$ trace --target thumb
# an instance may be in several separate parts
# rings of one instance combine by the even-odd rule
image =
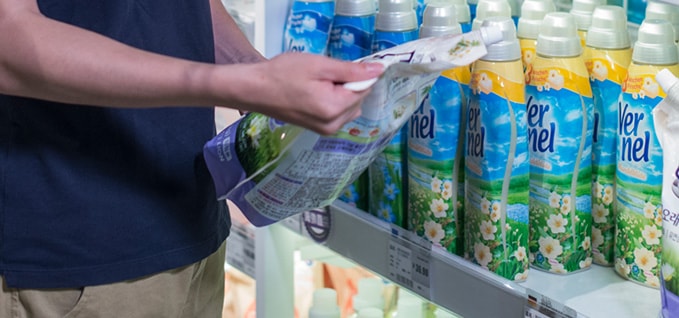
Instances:
[[[360,63],[341,61],[333,61],[333,63],[328,63],[323,73],[325,78],[330,81],[337,83],[343,83],[367,80],[379,77],[384,71],[384,66],[380,63]]]

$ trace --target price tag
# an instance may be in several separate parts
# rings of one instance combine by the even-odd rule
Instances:
[[[431,255],[431,246],[427,249],[416,243],[410,241],[406,235],[396,235],[389,241],[388,248],[388,271],[389,279],[407,288],[430,300],[430,278],[429,274]]]
[[[254,231],[246,226],[237,226],[233,225],[231,229],[231,233],[227,239],[226,256],[226,262],[251,277],[255,278],[255,248]]]
[[[580,316],[575,310],[560,303],[531,289],[527,289],[528,295],[525,318],[576,318]]]
[[[526,306],[526,308],[524,318],[551,318],[554,316],[549,316],[540,312],[540,311],[529,306]]]

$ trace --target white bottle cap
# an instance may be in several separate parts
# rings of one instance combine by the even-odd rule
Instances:
[[[606,0],[573,0],[572,7],[570,13],[575,17],[578,30],[588,30],[592,22],[592,14],[595,8],[595,7],[606,4]]]
[[[384,308],[383,291],[383,284],[380,279],[372,278],[363,278],[358,281],[358,289],[357,293],[352,299],[354,311],[358,312],[362,309],[367,308]]]
[[[665,69],[660,70],[656,75],[656,80],[661,87],[665,92],[669,92],[671,87],[675,85],[679,80],[671,71],[665,68]]]
[[[510,6],[510,13],[512,17],[519,17],[521,13],[521,7],[519,1],[520,0],[507,0],[507,1]]]
[[[335,14],[343,16],[361,16],[374,15],[376,12],[376,4],[374,0],[335,0]]]
[[[483,25],[485,27],[495,27],[500,29],[502,33],[502,40],[487,47],[487,54],[480,59],[487,61],[511,61],[521,59],[521,51],[520,44],[516,35],[516,29],[513,20],[508,17],[491,17],[484,20]]]
[[[379,10],[376,15],[375,28],[376,30],[397,32],[402,31],[414,30],[418,28],[417,21],[417,16],[413,6],[414,0],[379,0]]]
[[[553,0],[525,0],[521,7],[521,16],[518,21],[517,32],[518,37],[529,39],[537,39],[542,21],[547,13],[557,11]]]
[[[356,317],[359,318],[384,318],[384,315],[383,310],[375,308],[364,308],[366,309],[359,310]]]
[[[586,39],[586,45],[590,47],[602,49],[623,49],[631,47],[629,32],[627,26],[627,18],[625,10],[621,6],[607,5],[599,6],[595,9],[593,15],[597,18],[592,20],[592,24],[588,31]]]
[[[678,60],[678,52],[674,40],[674,30],[670,22],[664,20],[650,19],[645,19],[640,26],[638,30],[637,40],[634,45],[632,59],[635,62],[640,64],[661,65],[668,65],[677,64]]]
[[[675,30],[675,42],[679,40],[679,6],[673,4],[654,1],[648,1],[647,4],[645,14],[645,19],[661,19],[669,21],[673,26]]]
[[[419,30],[419,37],[421,38],[445,35],[448,34],[461,34],[462,30],[460,24],[456,21],[455,7],[449,2],[445,2],[440,0],[436,0],[427,4],[423,12],[422,23]]]
[[[471,14],[469,6],[466,0],[449,0],[450,4],[451,2],[455,8],[456,19],[458,23],[467,23],[471,22]]]
[[[581,42],[576,30],[575,19],[571,14],[563,12],[552,12],[545,15],[540,30],[537,40],[536,49],[536,53],[548,57],[570,57],[579,56],[582,52]]]
[[[314,291],[313,296],[312,305],[309,311],[309,318],[339,318],[341,314],[339,308],[337,304],[337,294],[335,290],[330,288],[321,288]]]
[[[511,17],[511,8],[507,0],[480,0],[477,5],[476,13],[476,17],[472,23],[472,29],[476,30],[480,28],[484,19],[494,16],[507,17]]]
[[[420,318],[424,317],[423,312],[423,302],[416,298],[407,297],[398,300],[397,307],[396,316],[394,317],[401,318]]]

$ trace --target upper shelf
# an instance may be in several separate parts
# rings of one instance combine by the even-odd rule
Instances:
[[[518,283],[507,280],[430,244],[402,229],[338,201],[324,211],[311,212],[284,220],[281,224],[296,233],[310,238],[381,276],[411,290],[436,304],[465,317],[655,317],[660,311],[660,295],[659,291],[626,280],[618,276],[612,268],[597,266],[585,271],[564,276],[551,274],[532,269],[526,282]]]

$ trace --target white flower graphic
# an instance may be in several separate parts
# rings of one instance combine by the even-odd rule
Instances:
[[[538,240],[539,246],[539,250],[542,255],[548,259],[554,259],[563,253],[563,249],[559,240],[549,237],[542,237]]]
[[[500,218],[500,214],[499,210],[492,210],[490,214],[490,218],[492,222],[497,222]]]
[[[664,280],[667,281],[671,279],[672,278],[675,271],[675,268],[669,264],[663,264],[661,268],[662,275]]]
[[[565,269],[564,270],[564,265],[560,263],[555,263],[554,265],[553,263],[549,271],[555,273],[561,274],[565,274],[567,273]]]
[[[590,267],[592,263],[592,258],[590,257],[588,257],[584,260],[579,262],[579,266],[581,269],[585,268]]]
[[[571,205],[564,202],[564,204],[560,207],[560,211],[561,213],[566,215],[570,213],[571,211]]]
[[[447,190],[452,193],[453,187],[452,181],[448,180],[447,179],[444,183],[443,181],[443,186],[442,186],[444,191]]]
[[[432,201],[430,205],[430,210],[433,214],[435,217],[439,218],[446,217],[449,206],[447,203],[445,203],[443,199],[432,199]]]
[[[606,205],[610,205],[613,201],[613,195],[611,194],[604,194],[603,198],[602,199],[602,203],[604,203]]]
[[[637,266],[641,269],[650,271],[651,270],[658,265],[657,259],[653,252],[645,248],[635,248],[634,253],[635,260],[634,261]]]
[[[658,288],[659,286],[660,288],[660,282],[658,277],[656,276],[647,276],[646,279],[646,284],[652,287]]]
[[[430,240],[431,242],[436,244],[441,242],[440,241],[444,236],[445,234],[442,228],[441,224],[429,220],[424,222],[424,230],[426,238]]]
[[[480,230],[484,240],[494,240],[495,238],[495,233],[497,232],[497,228],[489,221],[482,221],[480,226]]]
[[[515,258],[519,261],[523,261],[526,257],[526,251],[525,247],[521,246],[522,247],[518,247],[516,251],[513,254]]]
[[[476,260],[478,264],[484,267],[486,267],[488,264],[492,259],[492,255],[490,252],[490,248],[487,246],[481,243],[475,243],[474,246],[474,255]]]
[[[594,223],[603,223],[607,222],[607,217],[609,213],[608,209],[602,204],[595,203],[592,208],[592,216]]]
[[[498,217],[501,211],[501,203],[496,201],[492,203],[490,212],[493,213],[497,213]]]
[[[562,215],[558,214],[554,215],[550,215],[549,220],[548,218],[547,224],[549,227],[552,233],[564,233],[566,229],[565,228],[565,227],[568,223],[567,219],[565,219]]]
[[[606,265],[604,264],[608,264],[608,262],[603,254],[597,251],[593,253],[593,259],[596,263]]]
[[[603,244],[604,240],[604,238],[600,229],[596,228],[592,228],[592,245],[596,248]]]
[[[481,208],[481,212],[485,214],[489,214],[490,212],[490,201],[488,200],[485,197],[481,199],[480,208]]]
[[[642,235],[645,240],[646,244],[651,245],[661,244],[659,238],[662,236],[662,232],[655,226],[649,225],[645,225],[643,231],[642,230]]]
[[[584,250],[586,251],[590,249],[591,247],[591,241],[590,237],[585,237],[581,245]]]
[[[649,219],[651,219],[655,217],[655,213],[654,215],[655,210],[655,206],[649,202],[646,202],[643,209],[644,216]]]
[[[550,207],[554,208],[558,208],[560,207],[561,197],[559,194],[555,192],[551,192],[549,199],[549,201]]]
[[[593,186],[593,194],[594,198],[600,198],[602,197],[603,187],[599,182],[595,182]]]
[[[447,200],[449,200],[452,196],[452,191],[449,189],[445,189],[445,188],[441,191],[441,195],[442,199]]]
[[[614,195],[614,191],[613,186],[609,185],[608,185],[604,187],[603,191],[604,195],[612,196]]]
[[[430,187],[431,185],[431,190],[435,193],[440,193],[441,191],[441,189],[442,181],[436,177],[434,177],[431,182]]]
[[[618,258],[616,259],[615,260],[615,268],[618,273],[624,276],[628,276],[631,270],[629,265],[626,263],[624,259]]]

